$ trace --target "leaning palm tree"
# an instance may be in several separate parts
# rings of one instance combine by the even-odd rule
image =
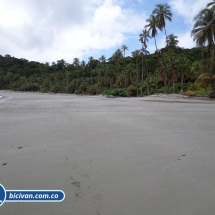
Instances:
[[[214,61],[214,52],[215,32],[215,20],[214,11],[211,9],[206,8],[206,9],[201,10],[194,18],[195,23],[193,29],[191,33],[191,36],[193,36],[193,40],[198,44],[196,45],[202,46],[206,44],[208,44],[208,50],[210,53],[210,63],[208,63],[208,64],[210,68],[210,72],[208,71],[200,75],[198,79],[196,79],[201,81],[199,82],[203,82],[206,80],[211,80],[212,94],[209,96],[213,96],[215,97],[214,75],[214,65],[213,67]],[[213,4],[208,3],[210,4],[209,6]]]
[[[148,28],[148,32],[151,32],[151,37],[154,37],[155,44],[157,57],[158,59],[160,73],[162,73],[161,70],[160,58],[158,49],[157,47],[156,36],[158,33],[158,29],[162,30],[160,29],[162,28],[158,25],[156,16],[152,15],[150,15],[150,18],[149,18],[145,21],[149,23],[146,26],[145,24],[145,28]]]
[[[142,44],[142,48],[147,48],[147,42],[149,41],[148,38],[151,38],[149,34],[149,30],[148,32],[147,29],[144,29],[142,33],[139,35],[140,39],[139,40]]]
[[[194,41],[198,44],[196,45],[202,46],[206,44],[207,43],[208,44],[208,48],[210,52],[212,62],[214,59],[214,48],[215,26],[215,22],[214,11],[211,10],[207,8],[202,10],[194,17],[195,24],[191,33],[191,37],[192,36]]]
[[[149,18],[145,21],[149,23],[146,25],[145,24],[145,28],[148,28],[148,32],[151,32],[151,37],[153,37],[155,42],[156,51],[158,50],[157,46],[156,37],[157,33],[158,35],[158,29],[161,29],[158,25],[156,17],[154,15],[150,15],[150,18]]]
[[[156,16],[157,21],[157,25],[158,25],[160,30],[164,29],[166,37],[166,41],[167,40],[166,25],[166,20],[170,21],[171,23],[172,19],[172,12],[170,10],[170,6],[167,4],[157,4],[155,9],[153,10],[152,14]]]
[[[164,28],[166,39],[166,44],[167,42],[168,38],[166,30],[166,20],[167,20],[171,22],[172,20],[172,13],[170,9],[170,6],[167,4],[157,4],[155,9],[153,10],[152,14],[156,16],[157,22],[157,24],[160,30],[162,31]],[[170,65],[170,68],[173,74],[172,62],[171,61],[171,57],[169,49],[168,48],[168,53]],[[174,85],[173,87],[173,93],[175,92]]]
[[[210,8],[211,10],[215,10],[215,0],[213,0],[213,1],[208,3],[207,6],[207,8]]]
[[[215,98],[215,74],[213,74],[209,72],[210,73],[205,73],[200,75],[196,81],[197,88],[199,86],[211,86],[212,90],[212,92],[209,96],[209,97],[214,98]]]

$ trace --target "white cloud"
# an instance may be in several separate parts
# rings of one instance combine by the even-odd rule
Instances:
[[[117,45],[121,45],[126,38],[125,33],[138,34],[142,29],[143,23],[146,18],[142,15],[139,15],[130,9],[123,9],[122,2],[111,0],[82,0],[76,1],[64,0],[60,1],[56,0],[6,0],[8,1],[0,0],[0,25],[1,41],[0,45],[1,55],[9,54],[16,57],[22,57],[30,60],[43,61],[41,62],[49,61],[49,62],[58,60],[62,58],[70,62],[76,57],[81,58],[86,54],[103,49],[108,49]]]
[[[191,33],[189,32],[185,32],[187,33],[182,33],[178,35],[179,44],[177,44],[181,47],[186,48],[191,48],[195,47],[195,43],[194,43],[192,38],[191,37]]]
[[[200,10],[204,8],[205,8],[207,3],[203,0],[171,0],[169,3],[175,12],[184,17],[187,24],[191,24],[195,15],[197,15]]]

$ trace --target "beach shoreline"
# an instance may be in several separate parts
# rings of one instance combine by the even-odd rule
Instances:
[[[59,93],[45,92],[47,93],[42,92],[20,91],[2,90],[0,90],[1,93],[4,94],[4,92],[7,93],[28,93],[37,94],[54,95],[63,95],[82,96],[86,96],[93,97],[98,96],[96,97],[102,96],[108,98],[149,98],[153,97],[170,98],[174,99],[181,98],[179,99],[197,100],[202,100],[215,101],[215,99],[213,98],[209,98],[208,95],[202,95],[198,94],[194,95],[180,94],[182,93],[177,94],[159,93],[155,93],[151,95],[147,96],[130,97],[126,97],[114,96],[98,94],[98,95],[80,94],[75,94]],[[0,99],[2,99],[1,96],[0,94]]]

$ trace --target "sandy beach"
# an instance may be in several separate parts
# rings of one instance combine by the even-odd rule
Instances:
[[[190,100],[172,96],[155,96],[140,98],[108,98],[101,96],[84,96],[0,91],[0,134],[0,182],[7,190],[47,190],[52,189],[65,191],[65,200],[60,203],[5,203],[0,209],[0,214],[5,215],[122,215],[211,215],[215,213],[215,101],[205,100]]]

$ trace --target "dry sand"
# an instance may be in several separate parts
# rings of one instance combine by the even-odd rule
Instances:
[[[85,96],[13,92],[7,91],[0,91],[0,152],[0,182],[7,190],[46,189],[64,190],[66,196],[64,201],[60,203],[5,203],[0,209],[0,214],[5,215],[142,215],[215,215],[215,101],[209,101],[187,100],[175,97],[168,96],[137,98],[108,98],[100,96]]]

